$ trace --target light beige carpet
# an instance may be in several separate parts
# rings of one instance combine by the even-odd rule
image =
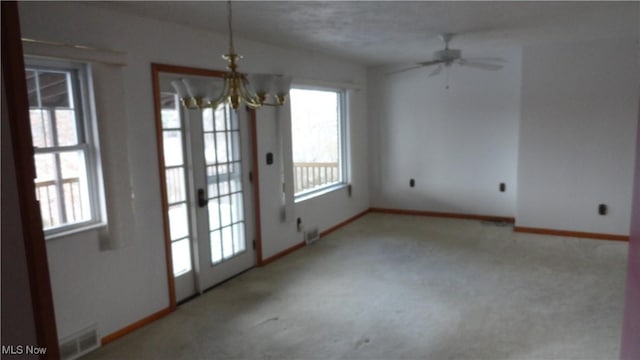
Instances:
[[[380,214],[372,213],[316,242],[263,268],[256,268],[179,307],[176,312],[88,355],[87,359],[417,359],[618,359],[621,330],[627,249],[625,242],[567,238],[513,233],[511,228],[476,221]]]

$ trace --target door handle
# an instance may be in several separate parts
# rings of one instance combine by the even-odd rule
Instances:
[[[205,194],[205,193],[204,189],[198,189],[197,193],[198,195],[198,205],[199,207],[203,207],[207,206],[208,202],[208,200]]]

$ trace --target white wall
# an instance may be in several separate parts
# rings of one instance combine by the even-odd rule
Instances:
[[[522,107],[521,112],[518,187],[518,204],[516,222],[518,226],[614,234],[628,234],[631,202],[638,91],[638,54],[637,39],[615,40],[602,40],[579,43],[541,45],[525,47],[523,54]],[[597,206],[602,203],[609,205],[609,215],[598,216]]]
[[[154,62],[223,70],[225,64],[219,55],[227,48],[225,36],[105,10],[88,3],[25,3],[19,3],[23,36],[36,39],[88,45],[127,52],[127,65],[121,68],[103,67],[95,74],[97,102],[108,202],[116,226],[111,226],[109,236],[116,238],[119,245],[115,250],[100,251],[98,232],[90,231],[48,242],[48,252],[59,337],[64,337],[81,328],[95,322],[102,337],[168,306],[168,298],[155,134],[150,64]],[[240,65],[242,71],[281,73],[307,79],[356,84],[363,90],[353,100],[351,148],[353,168],[354,197],[349,198],[341,191],[305,203],[302,207],[289,204],[291,214],[284,223],[271,211],[277,206],[273,184],[279,183],[279,173],[274,172],[275,167],[263,168],[264,153],[274,150],[274,117],[265,110],[259,110],[259,152],[262,202],[264,258],[269,257],[301,241],[301,235],[295,231],[295,218],[301,216],[320,225],[321,229],[329,227],[368,208],[368,186],[366,120],[366,71],[359,66],[317,54],[292,51],[236,39],[236,49],[245,56]],[[121,213],[133,213],[131,219],[120,217]],[[290,157],[290,147],[285,147],[284,158]],[[291,120],[284,116],[283,124]]]
[[[519,48],[497,48],[474,54],[472,50],[464,49],[463,55],[474,56],[498,56],[508,61],[501,71],[490,71],[467,68],[455,65],[448,69],[449,89],[446,89],[447,77],[446,70],[433,77],[427,77],[433,68],[419,69],[392,75],[384,75],[395,68],[386,67],[370,70],[369,94],[370,114],[372,120],[370,148],[371,192],[371,205],[377,207],[513,217],[515,213],[520,79],[521,54]],[[502,193],[498,191],[500,182],[506,183],[506,192]],[[409,188],[410,178],[415,179],[415,188]]]

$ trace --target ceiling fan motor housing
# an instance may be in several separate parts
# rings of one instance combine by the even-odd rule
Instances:
[[[436,51],[434,54],[435,58],[441,61],[448,62],[450,62],[459,59],[461,56],[461,51],[458,49],[444,49],[442,50]]]

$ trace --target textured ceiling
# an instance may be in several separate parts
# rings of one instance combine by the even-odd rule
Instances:
[[[327,54],[369,65],[393,64],[425,60],[442,45],[437,34],[447,32],[459,34],[452,42],[452,47],[477,50],[477,55],[487,56],[492,54],[481,51],[491,47],[517,45],[534,42],[556,41],[633,36],[637,38],[640,31],[640,2],[469,2],[333,1],[324,2],[312,1],[239,1],[233,3],[233,26],[235,36],[279,46],[308,50]],[[226,33],[226,2],[136,2],[104,2],[97,5],[115,10],[209,30]]]

